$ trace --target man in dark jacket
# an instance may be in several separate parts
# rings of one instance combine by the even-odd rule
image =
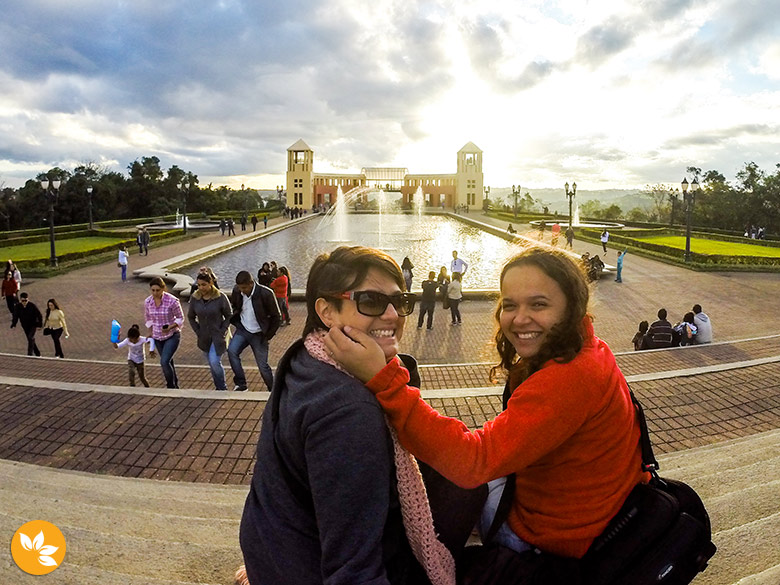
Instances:
[[[30,302],[27,293],[24,292],[20,294],[19,302],[15,305],[12,320],[11,328],[15,328],[17,323],[21,323],[22,329],[24,330],[28,343],[27,356],[33,355],[40,356],[41,353],[35,342],[35,336],[37,329],[42,327],[43,320],[41,312],[34,303]]]
[[[249,272],[241,270],[236,277],[236,284],[231,294],[230,299],[233,310],[231,322],[236,328],[228,348],[229,362],[234,375],[234,391],[246,391],[248,388],[245,374],[241,363],[240,354],[247,346],[251,346],[260,373],[269,391],[273,384],[273,374],[268,362],[268,343],[281,325],[281,316],[274,292],[269,288],[256,283]]]
[[[673,329],[670,323],[667,319],[667,312],[665,308],[660,308],[657,314],[658,320],[652,323],[647,333],[646,337],[648,341],[648,346],[650,349],[672,347],[674,339]]]
[[[436,273],[431,271],[427,280],[421,281],[422,293],[418,321],[418,329],[422,328],[425,315],[427,312],[427,329],[431,331],[433,323],[433,316],[435,308],[436,296],[439,285],[436,280]]]

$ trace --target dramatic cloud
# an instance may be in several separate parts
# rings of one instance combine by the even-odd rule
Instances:
[[[369,3],[356,0],[255,2],[249,0],[75,1],[30,0],[5,6],[0,33],[0,182],[15,186],[53,166],[69,168],[88,160],[121,172],[137,157],[157,155],[165,168],[175,164],[210,182],[271,188],[283,182],[287,147],[301,137],[314,148],[317,170],[358,172],[362,166],[405,166],[414,172],[453,172],[457,150],[470,140],[485,151],[486,184],[544,186],[575,180],[582,186],[643,186],[667,172],[674,181],[687,164],[718,169],[728,176],[749,159],[766,168],[778,163],[780,116],[780,18],[772,0],[756,0],[747,5],[737,0],[662,0],[638,3],[628,0],[583,4],[575,1],[484,4],[475,0],[379,0]]]

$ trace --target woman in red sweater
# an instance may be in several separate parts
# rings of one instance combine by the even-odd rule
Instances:
[[[650,479],[641,469],[640,431],[626,381],[608,345],[596,337],[587,310],[590,292],[581,268],[562,251],[531,248],[511,259],[503,269],[500,282],[501,296],[495,315],[499,327],[495,338],[500,361],[494,370],[503,370],[508,380],[504,395],[505,410],[478,430],[470,431],[461,421],[441,415],[420,398],[419,390],[407,385],[409,376],[397,359],[386,360],[373,338],[349,327],[331,329],[325,342],[337,361],[374,391],[405,448],[462,487],[473,487],[490,481],[491,494],[483,512],[482,527],[490,527],[506,476],[515,473],[516,488],[508,518],[493,540],[520,552],[534,548],[564,556],[581,558],[619,509],[634,485]]]
[[[288,300],[289,286],[289,274],[288,270],[284,265],[278,269],[278,276],[271,281],[270,288],[273,289],[276,297],[284,325],[290,325],[291,323],[289,312]]]

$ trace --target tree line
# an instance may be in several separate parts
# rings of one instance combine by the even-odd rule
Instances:
[[[13,230],[46,226],[49,202],[40,181],[59,180],[60,184],[55,205],[55,224],[60,225],[89,222],[89,196],[87,188],[92,186],[93,221],[170,215],[184,208],[185,200],[188,214],[213,214],[226,210],[255,210],[262,206],[260,195],[255,189],[234,189],[223,186],[215,187],[211,184],[202,188],[196,175],[175,165],[164,171],[157,156],[148,156],[132,162],[128,165],[126,174],[108,170],[94,163],[83,164],[70,171],[56,167],[29,180],[20,188],[3,187],[0,193],[0,229]],[[188,185],[184,191],[181,187],[182,180]]]
[[[763,227],[772,234],[780,234],[780,164],[776,164],[774,173],[764,171],[752,161],[736,174],[736,180],[732,185],[719,171],[711,170],[704,172],[699,167],[686,167],[687,178],[692,184],[695,178],[700,188],[693,193],[693,204],[691,210],[691,222],[693,226],[743,232],[750,226]],[[686,202],[680,186],[656,185],[647,185],[641,194],[649,200],[650,206],[645,209],[637,207],[625,214],[618,205],[605,206],[596,201],[585,202],[579,209],[583,217],[644,222],[666,223],[679,226],[686,223]]]

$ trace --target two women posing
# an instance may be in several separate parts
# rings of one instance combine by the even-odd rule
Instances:
[[[470,431],[461,421],[441,415],[420,398],[413,361],[397,357],[405,317],[412,312],[414,298],[406,294],[400,267],[382,252],[362,248],[341,248],[316,260],[307,285],[308,317],[303,339],[295,343],[281,361],[259,440],[257,463],[241,526],[241,544],[251,585],[284,582],[307,583],[454,583],[453,555],[458,556],[457,540],[448,540],[444,522],[463,508],[459,501],[441,502],[420,498],[419,473],[409,472],[407,451],[461,487],[475,488],[489,482],[493,492],[482,509],[483,525],[492,524],[504,478],[513,473],[516,487],[507,519],[494,540],[519,552],[536,548],[567,557],[580,558],[613,517],[634,485],[650,479],[640,471],[639,427],[626,383],[608,346],[596,337],[587,310],[589,295],[586,277],[573,261],[558,251],[530,249],[507,262],[500,277],[501,301],[496,311],[499,369],[507,376],[504,411],[477,431]],[[435,530],[450,547],[428,546],[432,514]],[[385,428],[385,415],[393,430]]]

